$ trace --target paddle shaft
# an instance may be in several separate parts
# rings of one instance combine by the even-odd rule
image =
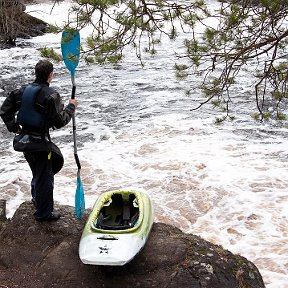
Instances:
[[[80,172],[81,166],[79,158],[77,152],[77,141],[76,132],[76,128],[75,111],[72,117],[73,131],[74,150],[74,155],[75,159],[78,169],[78,175]],[[71,75],[71,79],[73,87],[72,86],[72,90],[71,99],[75,99],[76,88],[75,79],[74,75]]]

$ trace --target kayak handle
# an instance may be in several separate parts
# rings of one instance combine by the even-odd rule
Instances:
[[[118,240],[118,238],[111,235],[104,235],[100,237],[97,237],[97,239],[102,240]]]

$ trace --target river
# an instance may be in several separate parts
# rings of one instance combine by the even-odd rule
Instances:
[[[232,108],[238,113],[235,121],[227,121],[220,125],[214,125],[215,118],[222,114],[208,105],[196,111],[190,111],[202,96],[197,88],[198,79],[176,80],[174,69],[174,55],[182,46],[181,37],[174,43],[164,39],[156,55],[152,57],[144,56],[145,65],[143,69],[132,51],[128,51],[123,62],[116,65],[85,65],[84,61],[80,61],[76,74],[76,96],[79,102],[76,116],[78,149],[78,154],[82,165],[81,176],[84,187],[86,207],[91,207],[100,193],[110,190],[125,188],[146,190],[154,201],[155,220],[175,225],[185,232],[199,235],[205,239],[247,258],[258,267],[268,288],[288,288],[288,282],[288,182],[287,123],[274,122],[256,123],[250,115],[255,106],[253,95],[253,79],[248,71],[241,74],[239,83],[234,87]],[[30,199],[30,170],[21,153],[14,152],[12,145],[13,135],[7,132],[1,120],[0,127],[0,172],[1,198],[7,199],[7,216],[12,217],[19,204]],[[4,101],[5,89],[9,82],[17,80],[19,85],[33,80],[33,68],[40,57],[37,48],[46,46],[55,48],[60,54],[60,34],[47,34],[28,40],[17,48],[0,50],[0,104]],[[74,160],[71,122],[64,129],[52,131],[51,135],[54,142],[61,148],[65,161],[62,171],[56,175],[54,200],[62,204],[74,205],[77,167]],[[70,2],[55,5],[52,15],[48,13],[53,5],[49,3],[27,6],[28,12],[52,24],[64,22]],[[51,85],[57,88],[66,104],[70,96],[71,88],[70,75],[63,63],[55,63],[55,78]],[[184,94],[184,88],[193,87],[191,95]]]

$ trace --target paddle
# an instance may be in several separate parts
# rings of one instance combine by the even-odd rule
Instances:
[[[63,60],[68,70],[70,71],[72,84],[72,90],[71,99],[75,98],[76,87],[75,82],[75,71],[78,65],[80,56],[80,36],[79,31],[74,29],[70,28],[62,32],[61,49]],[[73,114],[72,118],[73,126],[74,153],[75,160],[78,168],[77,175],[77,186],[75,196],[75,203],[76,217],[81,218],[85,211],[85,206],[84,191],[83,186],[80,175],[81,166],[77,152],[76,127],[75,115]]]

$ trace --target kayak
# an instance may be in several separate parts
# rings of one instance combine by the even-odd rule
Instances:
[[[153,223],[153,205],[151,199],[147,193],[142,191],[124,190],[116,190],[101,194],[95,203],[83,230],[79,245],[79,257],[84,264],[121,266],[131,261],[141,250],[144,246],[149,236]]]

